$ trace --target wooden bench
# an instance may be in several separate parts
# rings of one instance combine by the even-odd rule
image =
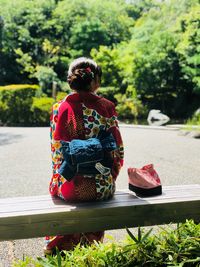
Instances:
[[[155,197],[143,198],[137,197],[128,190],[116,192],[115,196],[111,200],[99,202],[81,203],[67,203],[57,198],[51,198],[49,195],[0,199],[0,241],[18,239],[41,237],[47,235],[64,234],[78,232],[85,232],[102,230],[117,229],[129,227],[156,225],[170,223],[182,222],[188,219],[193,219],[198,223],[200,220],[200,185],[186,185],[182,186],[167,186],[163,187],[163,195]]]

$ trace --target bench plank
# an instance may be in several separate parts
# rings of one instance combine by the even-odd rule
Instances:
[[[23,197],[15,198],[0,199],[0,241],[26,238],[41,237],[47,235],[64,234],[80,232],[86,232],[103,230],[118,229],[128,227],[146,226],[153,225],[185,221],[185,219],[193,219],[198,222],[200,221],[200,185],[186,185],[182,186],[167,186],[163,187],[163,194],[160,196],[144,198],[136,197],[132,192],[125,190],[116,192],[115,196],[110,200],[98,202],[72,203],[67,203],[57,198],[52,198],[48,195],[44,196]]]

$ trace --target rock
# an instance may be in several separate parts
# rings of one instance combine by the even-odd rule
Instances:
[[[160,126],[167,123],[170,119],[167,115],[164,114],[159,110],[152,109],[152,111],[151,109],[148,115],[147,122],[148,120],[149,125],[153,125]]]
[[[200,138],[200,132],[198,131],[191,131],[189,135],[190,137],[198,139]]]

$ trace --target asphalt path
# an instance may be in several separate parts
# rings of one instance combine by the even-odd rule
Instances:
[[[126,189],[128,185],[127,167],[141,167],[146,164],[153,163],[161,179],[163,185],[200,183],[200,140],[186,136],[176,129],[167,129],[163,127],[154,128],[150,127],[133,127],[122,125],[120,126],[125,148],[125,162],[117,181],[117,189]],[[0,198],[22,196],[41,195],[48,194],[48,186],[51,175],[51,163],[49,139],[49,129],[45,127],[40,128],[6,127],[0,127]],[[38,239],[19,240],[11,242],[0,242],[0,267],[6,267],[11,266],[12,260],[17,258],[22,259],[23,255],[34,256],[43,256],[43,238],[36,238]],[[106,233],[113,236],[117,239],[123,239],[125,234],[125,230],[119,230],[115,231],[107,231]]]

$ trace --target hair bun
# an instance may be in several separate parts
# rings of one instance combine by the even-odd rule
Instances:
[[[94,73],[85,69],[75,69],[72,73],[72,74],[69,78],[68,76],[68,81],[70,85],[80,84],[81,85],[84,87],[87,87],[92,81],[94,77]]]
[[[94,77],[94,72],[92,72],[90,67],[88,67],[84,69],[76,69],[74,72],[75,75],[84,80],[87,80],[89,82],[90,80],[91,82]]]
[[[82,57],[76,59],[71,63],[69,67],[67,80],[71,88],[78,91],[90,91],[92,87],[91,82],[97,78],[95,77],[101,78],[101,68],[91,59],[90,59]]]

